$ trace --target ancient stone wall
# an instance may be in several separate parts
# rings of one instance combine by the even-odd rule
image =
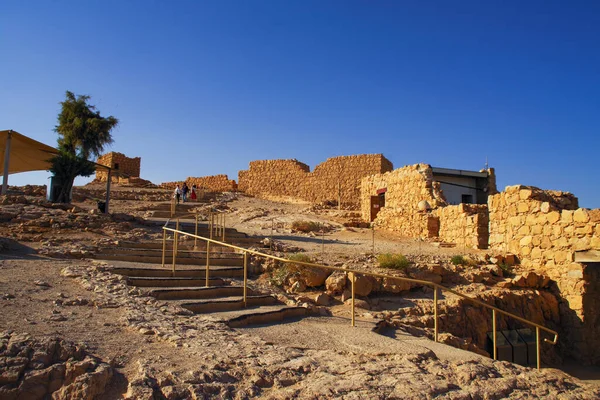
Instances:
[[[488,228],[489,218],[487,205],[473,204],[458,204],[460,205],[440,207],[434,210],[434,214],[439,218],[439,238],[446,242],[454,243],[459,246],[478,249],[486,249],[488,246],[489,233]]]
[[[111,181],[118,182],[119,177],[123,178],[140,177],[140,169],[141,159],[140,157],[130,158],[121,153],[116,152],[112,152],[101,156],[97,159],[97,164],[105,165],[111,168]],[[96,174],[95,181],[106,182],[108,175],[108,171],[104,168],[98,167],[96,170]]]
[[[202,190],[212,192],[228,192],[237,190],[237,185],[235,180],[229,180],[227,175],[221,174],[219,175],[200,177],[188,177],[185,181],[190,188],[195,184],[199,190]],[[174,189],[176,185],[183,185],[184,181],[177,181],[175,182],[169,182],[161,183],[160,187],[168,189]]]
[[[590,210],[579,208],[577,198],[570,193],[541,190],[537,188],[518,185],[509,187],[503,192],[489,197],[488,201],[490,216],[490,249],[517,254],[522,266],[538,273],[547,275],[556,283],[558,291],[563,300],[561,311],[561,320],[569,336],[566,341],[572,348],[573,355],[588,355],[600,362],[600,329],[586,324],[586,314],[595,314],[600,307],[600,299],[590,297],[588,288],[595,283],[585,279],[593,275],[584,264],[574,262],[574,252],[580,250],[600,249],[600,209]]]
[[[302,201],[316,203],[328,201],[337,203],[339,199],[343,207],[354,208],[359,207],[360,195],[360,181],[363,177],[388,171],[393,168],[392,163],[380,154],[345,156],[330,158],[320,164],[311,173],[308,166],[296,160],[267,160],[250,162],[249,169],[244,171],[240,171],[238,177],[238,188],[245,193],[259,197],[278,200]]]
[[[361,213],[364,221],[370,221],[371,205],[371,196],[375,196],[379,189],[387,189],[385,196],[385,207],[381,208],[374,223],[377,227],[388,230],[397,231],[408,237],[422,238],[429,237],[434,237],[438,236],[439,224],[438,218],[423,207],[419,209],[419,203],[423,201],[427,202],[429,208],[435,208],[445,204],[445,199],[434,182],[431,167],[426,164],[418,164],[408,166],[392,171],[363,178],[361,182]]]
[[[382,174],[373,175],[362,179],[361,184],[361,214],[364,221],[371,221],[371,197],[376,195],[380,192],[384,192],[385,206],[380,209],[374,222],[377,227],[388,230],[397,231],[406,237],[421,238],[438,238],[442,240],[471,248],[486,249],[488,244],[488,216],[487,205],[469,204],[462,204],[455,206],[449,206],[439,183],[435,180],[432,168],[427,164],[415,164]],[[489,184],[495,191],[495,182]],[[493,171],[487,173],[493,176]]]

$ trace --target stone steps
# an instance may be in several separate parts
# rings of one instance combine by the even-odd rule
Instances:
[[[192,287],[205,285],[207,279],[200,277],[127,277],[127,284],[139,287]],[[209,277],[209,285],[223,285],[224,283],[223,279]]]
[[[159,300],[182,300],[201,299],[218,298],[236,296],[243,296],[243,287],[239,286],[213,286],[209,287],[187,287],[163,289],[156,289],[151,291],[149,294]],[[249,290],[247,294],[255,295],[257,294]]]
[[[222,318],[226,319],[226,323],[233,328],[237,328],[252,325],[275,323],[282,323],[286,320],[305,317],[311,314],[310,313],[309,309],[303,307],[277,306],[271,307],[264,307],[260,309],[260,312],[237,312],[225,313],[221,314]]]
[[[173,277],[172,269],[159,267],[153,268],[121,267],[111,268],[111,272],[132,278],[152,277],[153,278],[169,278]],[[210,277],[235,277],[243,275],[243,268],[237,267],[216,267],[211,266],[210,271]],[[179,278],[186,277],[190,277],[200,279],[204,279],[206,271],[205,268],[182,268],[175,271],[175,277]]]
[[[162,255],[138,255],[116,254],[112,254],[101,251],[95,254],[94,258],[101,260],[118,261],[123,261],[143,263],[162,264]],[[243,265],[243,260],[239,259],[224,259],[211,257],[209,261],[211,269],[214,267],[233,266],[238,266]],[[176,265],[206,265],[206,257],[186,257],[180,254],[176,257]],[[172,255],[169,257],[165,257],[165,264],[168,264],[172,262]]]
[[[219,313],[229,311],[240,310],[259,307],[269,305],[274,305],[278,303],[278,300],[274,297],[270,295],[256,295],[252,296],[247,296],[245,305],[242,297],[239,296],[206,300],[194,302],[188,302],[180,303],[180,306],[196,313],[201,313],[205,314],[210,313]]]
[[[133,256],[158,256],[162,257],[162,248],[160,249],[126,248],[116,247],[118,248],[101,248],[98,254],[128,255]],[[230,262],[236,262],[241,261],[243,266],[243,254],[232,252],[214,252],[210,251],[210,259],[220,260],[225,263],[227,259],[232,261]],[[178,248],[177,257],[200,258],[206,260],[206,251],[203,250],[195,251],[191,249],[184,249]],[[165,255],[168,257],[172,257],[173,253],[172,249],[165,249]]]
[[[205,286],[205,269],[184,269],[176,270],[176,276],[172,277],[172,270],[164,268],[153,268],[118,267],[110,269],[112,272],[126,276],[128,285],[149,288],[148,294],[159,300],[169,301],[198,314],[209,314],[214,318],[233,327],[239,327],[253,324],[280,323],[285,319],[302,317],[308,315],[308,309],[301,307],[291,307],[280,303],[273,295],[258,293],[248,287],[246,304],[243,300],[244,287],[228,285],[221,277],[243,274],[243,269],[238,267],[218,267],[210,271],[209,287]]]

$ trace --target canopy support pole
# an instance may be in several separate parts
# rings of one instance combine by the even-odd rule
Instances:
[[[108,169],[107,178],[106,194],[105,209],[105,213],[108,214],[109,212],[110,189],[112,179],[111,174],[112,170],[110,168]]]
[[[12,131],[9,130],[8,132],[5,151],[3,175],[3,179],[2,188],[1,194],[6,195],[8,192],[8,182],[9,168],[10,154],[12,135]]]

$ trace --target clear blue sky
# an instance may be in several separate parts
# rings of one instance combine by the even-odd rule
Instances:
[[[56,145],[55,122],[65,90],[88,95],[103,114],[116,116],[121,122],[113,134],[115,142],[109,150],[142,157],[141,176],[156,183],[224,173],[237,180],[237,170],[246,169],[252,159],[296,158],[312,167],[332,156],[382,152],[396,167],[421,162],[441,167],[480,170],[487,160],[497,170],[499,188],[518,183],[575,193],[584,207],[600,208],[599,166],[600,100],[600,2],[596,1],[265,1],[4,1],[0,2],[0,129],[13,129],[51,145]],[[10,184],[45,183],[48,173],[11,174]]]

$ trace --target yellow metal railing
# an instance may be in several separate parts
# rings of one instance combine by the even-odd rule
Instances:
[[[244,284],[243,295],[243,302],[247,306],[247,256],[250,254],[285,263],[291,263],[308,267],[314,267],[347,273],[351,284],[351,325],[355,327],[355,284],[357,275],[416,283],[432,287],[434,294],[434,341],[438,342],[439,321],[438,308],[438,291],[451,293],[492,311],[493,343],[493,359],[497,359],[497,346],[496,329],[497,313],[514,319],[536,328],[536,341],[537,369],[541,368],[540,353],[540,335],[542,330],[555,336],[552,341],[544,338],[544,342],[556,345],[559,334],[553,330],[509,312],[505,311],[476,299],[436,283],[429,281],[370,272],[354,270],[306,262],[295,261],[267,254],[226,243],[212,238],[204,237],[179,230],[179,220],[177,220],[175,229],[167,227],[169,220],[163,228],[163,268],[165,259],[166,239],[166,232],[172,232],[174,236],[172,273],[174,277],[176,269],[176,259],[178,235],[190,236],[206,242],[206,268],[205,272],[206,280],[205,285],[209,287],[210,263],[210,244],[231,248],[243,253],[244,258],[243,279]],[[213,232],[212,221],[209,217],[211,237]],[[197,231],[197,218],[196,220],[196,233]]]

